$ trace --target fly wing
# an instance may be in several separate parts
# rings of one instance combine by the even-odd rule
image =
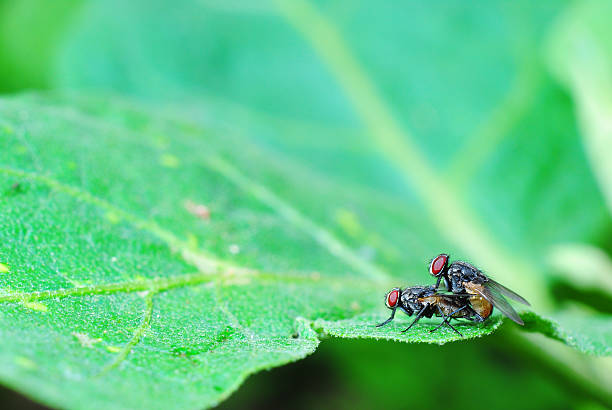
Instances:
[[[495,281],[488,277],[488,281],[484,285],[503,295],[516,301],[524,304],[530,306],[529,302],[519,295],[513,291]]]
[[[497,308],[506,316],[518,324],[524,325],[524,323],[517,313],[504,297],[494,289],[488,286],[487,287],[487,282],[482,285],[475,284],[471,285],[468,283],[463,283],[466,289],[474,291],[491,303]]]

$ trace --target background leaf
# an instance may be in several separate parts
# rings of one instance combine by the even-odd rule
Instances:
[[[577,5],[567,12],[557,24],[553,33],[550,48],[550,66],[560,79],[566,83],[574,98],[581,123],[586,147],[602,191],[606,197],[609,209],[612,209],[612,168],[609,161],[612,138],[612,123],[609,118],[612,107],[612,85],[610,78],[612,71],[610,60],[612,53],[612,31],[607,23],[607,17],[612,11],[609,3],[600,1],[590,1]]]
[[[48,3],[43,0],[30,0],[25,2],[17,0],[2,0],[0,4],[0,57],[0,92],[12,92],[23,89],[40,88],[48,88],[53,83],[55,62],[59,46],[62,42],[65,29],[70,23],[83,1],[79,0],[59,0],[54,2],[53,7],[47,7]]]

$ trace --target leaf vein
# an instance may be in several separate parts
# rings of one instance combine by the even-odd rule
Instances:
[[[153,299],[156,293],[154,292],[149,292],[145,297],[145,309],[141,323],[136,330],[130,340],[118,354],[112,362],[103,367],[98,375],[98,377],[103,375],[116,368],[124,361],[133,349],[142,339],[146,331],[150,326],[153,309]]]
[[[206,282],[218,281],[229,286],[239,284],[247,284],[252,280],[265,282],[300,283],[311,283],[346,286],[361,286],[369,288],[375,288],[387,286],[391,286],[391,283],[381,284],[375,281],[363,280],[356,281],[350,277],[340,277],[332,278],[309,275],[288,275],[260,272],[253,272],[246,275],[241,274],[237,275],[231,274],[220,276],[216,273],[199,272],[164,278],[157,278],[145,280],[121,282],[98,285],[83,286],[66,289],[48,290],[18,293],[12,293],[0,295],[0,302],[24,302],[53,299],[58,299],[76,296],[84,296],[107,295],[119,293],[132,293],[146,291],[151,291],[157,293],[180,287],[196,286]]]

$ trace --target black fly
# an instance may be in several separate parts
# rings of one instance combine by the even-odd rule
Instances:
[[[525,324],[505,298],[507,297],[529,306],[531,305],[522,297],[516,293],[483,274],[481,271],[469,263],[461,261],[455,261],[449,265],[449,254],[440,254],[432,260],[429,267],[429,273],[438,278],[434,289],[437,289],[443,279],[447,289],[452,293],[462,295],[468,294],[473,295],[470,299],[472,306],[476,311],[483,310],[481,314],[487,312],[489,303],[496,307],[506,316],[520,325]]]
[[[383,326],[393,320],[397,309],[404,311],[409,317],[416,313],[416,316],[412,323],[402,332],[406,332],[423,317],[431,318],[433,316],[439,316],[444,319],[441,324],[429,332],[434,332],[444,325],[448,326],[459,335],[463,336],[456,328],[451,325],[450,320],[461,318],[477,322],[482,322],[489,316],[483,317],[470,306],[471,295],[467,294],[444,294],[437,292],[434,286],[414,286],[403,289],[395,288],[388,292],[385,299],[385,303],[388,308],[392,310],[391,316],[385,321],[377,325],[377,327]]]

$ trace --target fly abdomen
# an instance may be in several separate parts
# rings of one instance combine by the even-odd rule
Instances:
[[[464,284],[467,293],[472,294],[469,299],[471,305],[475,312],[483,318],[481,319],[486,319],[491,315],[493,311],[493,304],[481,296],[483,292],[483,285],[474,283],[473,282],[469,282]]]

